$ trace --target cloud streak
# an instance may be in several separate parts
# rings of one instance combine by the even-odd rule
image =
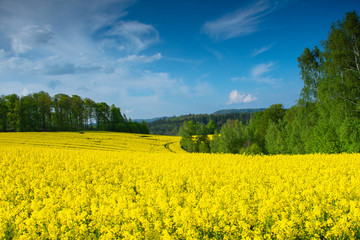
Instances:
[[[259,49],[255,49],[251,54],[252,57],[254,57],[263,53],[267,51],[272,48],[275,44],[276,43],[272,43],[272,44],[265,46]]]
[[[266,73],[272,71],[272,66],[273,68],[274,64],[273,62],[269,62],[269,63],[260,64],[256,65],[251,69],[250,74],[251,77],[256,78],[263,76]]]
[[[264,83],[274,85],[279,84],[282,80],[283,79],[274,78],[268,75],[268,73],[272,72],[274,69],[275,63],[273,62],[269,62],[267,63],[263,63],[255,65],[250,69],[249,74],[248,76],[236,77],[234,77],[230,78],[231,81],[236,82],[240,81],[243,82],[251,82]]]
[[[118,48],[132,52],[139,52],[145,49],[149,46],[156,43],[160,40],[158,31],[151,25],[142,23],[137,21],[121,21],[113,25],[111,30],[107,32],[106,36],[116,40],[116,42],[121,46]]]
[[[152,56],[138,55],[130,55],[126,57],[118,59],[118,62],[125,63],[149,63],[160,60],[162,57],[161,53],[158,53]]]
[[[267,0],[261,0],[256,3],[252,5],[247,8],[241,8],[232,13],[227,14],[215,20],[206,22],[203,26],[202,30],[208,35],[212,38],[216,40],[225,40],[233,38],[247,35],[255,32],[259,30],[259,25],[262,21],[262,18],[269,13],[270,13],[272,8],[270,4]]]

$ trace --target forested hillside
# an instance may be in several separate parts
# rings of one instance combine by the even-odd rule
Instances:
[[[244,153],[289,154],[322,153],[360,152],[360,25],[359,16],[354,12],[348,12],[343,20],[333,24],[330,29],[327,40],[321,42],[321,46],[312,49],[306,48],[297,60],[304,86],[296,105],[287,110],[280,104],[273,105],[264,111],[256,113],[246,126],[242,120],[229,121],[221,127],[220,134],[215,134],[212,142],[208,139],[205,132],[195,139],[190,136],[202,132],[191,122],[185,122],[180,130],[183,147],[189,151]]]
[[[223,114],[236,113],[254,113],[256,112],[265,110],[267,108],[253,108],[255,109],[249,108],[251,109],[229,109],[219,110],[213,113],[213,115]]]
[[[21,96],[14,94],[4,96],[0,96],[0,131],[67,131],[90,130],[98,130],[141,133],[149,133],[146,122],[138,123],[127,119],[126,116],[121,114],[120,109],[114,105],[109,106],[106,102],[97,103],[88,98],[84,99],[76,95],[69,96],[65,94],[57,94],[52,97],[46,92],[41,91],[37,93]]]
[[[227,113],[225,110],[222,112],[216,112],[213,114],[194,114],[179,116],[180,117],[162,118],[148,123],[149,130],[151,134],[168,135],[178,135],[179,130],[185,121],[191,121],[197,124],[201,124],[206,125],[212,120],[217,125],[216,129],[221,128],[221,126],[227,122],[227,120],[234,120],[236,119],[240,121],[244,124],[249,121],[252,114],[257,111],[261,111],[263,109],[239,109],[238,112],[231,112]]]

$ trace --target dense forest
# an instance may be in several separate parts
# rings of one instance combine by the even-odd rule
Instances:
[[[166,135],[177,135],[181,126],[187,121],[191,121],[195,124],[207,125],[211,120],[220,128],[229,120],[236,120],[236,119],[240,121],[244,124],[250,120],[250,117],[256,112],[264,109],[241,109],[239,110],[223,110],[216,112],[212,114],[192,114],[180,116],[179,117],[163,118],[148,123],[149,130],[151,134]]]
[[[43,91],[31,94],[24,96],[19,96],[15,94],[0,96],[0,131],[69,131],[92,130],[115,131],[137,133],[149,133],[146,122],[138,123],[127,119],[125,115],[122,115],[120,109],[114,105],[110,106],[104,102],[97,103],[88,98],[84,99],[76,95],[69,96],[65,94],[57,94],[52,97],[46,92]]]
[[[207,126],[203,125],[199,126],[190,121],[184,122],[179,132],[182,137],[181,143],[184,148],[191,152],[255,153],[274,154],[338,153],[343,152],[360,152],[360,25],[359,16],[354,12],[348,12],[344,19],[333,24],[330,29],[327,40],[321,42],[320,47],[316,46],[312,49],[306,48],[297,60],[304,86],[296,105],[287,110],[280,104],[276,104],[261,112],[257,112],[246,124],[238,120],[231,120],[223,125],[219,133],[215,133],[211,141],[207,135]]]

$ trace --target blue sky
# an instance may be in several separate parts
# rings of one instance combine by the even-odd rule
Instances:
[[[290,108],[295,103],[303,85],[299,75],[297,60],[306,46],[312,48],[326,38],[332,23],[343,18],[348,11],[360,11],[360,0],[329,1],[321,0],[268,0],[246,1],[224,0],[185,0],[179,1],[155,0],[0,0],[0,94],[16,93],[21,96],[43,90],[53,96],[58,93],[88,97],[98,102],[104,101],[120,107],[123,113],[132,118],[147,118],[195,113],[211,113],[219,109],[240,108],[263,108],[279,102]]]

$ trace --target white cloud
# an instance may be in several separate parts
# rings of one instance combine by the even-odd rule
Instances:
[[[244,93],[241,93],[236,90],[233,90],[229,95],[229,102],[228,100],[227,105],[235,104],[240,103],[249,103],[257,100],[258,98],[254,96],[249,93],[248,94]]]
[[[121,21],[118,23],[113,25],[113,28],[109,31],[107,33],[108,36],[117,38],[117,41],[121,48],[131,52],[139,52],[145,49],[149,46],[158,42],[159,42],[159,34],[157,30],[151,25],[142,23],[137,21]]]
[[[152,62],[165,58],[160,52],[153,55],[140,53],[160,41],[159,33],[154,26],[137,21],[125,20],[126,8],[136,0],[86,0],[57,1],[49,0],[0,0],[0,82],[2,94],[16,93],[20,94],[31,93],[43,90],[52,95],[62,92],[70,95],[75,94],[93,99],[98,102],[104,101],[121,107],[125,109],[136,109],[136,114],[140,114],[144,111],[149,115],[156,114],[154,107],[159,112],[163,111],[160,107],[165,106],[175,112],[174,104],[196,97],[211,95],[212,88],[211,84],[202,79],[192,82],[176,77],[165,71],[145,71],[139,63]],[[171,60],[200,65],[201,61],[179,58]],[[128,61],[135,64],[122,64]]]
[[[30,2],[25,0],[2,0],[0,4],[1,13],[0,18],[0,41],[0,73],[12,75],[22,74],[32,81],[45,77],[73,76],[73,82],[79,82],[79,85],[87,85],[86,79],[74,75],[91,73],[94,79],[96,74],[109,74],[131,66],[124,66],[120,62],[148,63],[162,59],[162,54],[158,53],[152,56],[138,55],[136,53],[159,41],[159,34],[153,26],[136,21],[124,21],[118,20],[127,15],[125,9],[136,1],[134,0],[106,0],[102,1],[94,0],[51,1],[45,0],[34,0]],[[117,61],[113,59],[124,53],[124,49],[132,54]],[[101,44],[116,46],[105,51],[101,48]]]
[[[258,26],[261,21],[262,17],[270,12],[271,6],[267,0],[260,0],[255,4],[247,8],[243,9],[239,9],[233,13],[227,14],[220,18],[213,21],[206,22],[203,26],[203,31],[207,34],[212,38],[218,40],[224,40],[232,38],[246,35],[250,34],[259,30]]]
[[[254,49],[254,50],[251,54],[252,57],[254,57],[267,51],[274,46],[275,43],[272,43],[272,44],[265,46],[259,49]]]
[[[17,54],[25,53],[26,52],[33,49],[34,48],[49,44],[50,40],[52,39],[54,34],[52,30],[50,25],[46,25],[42,27],[35,25],[28,25],[23,27],[19,30],[19,31],[11,36],[11,49]]]
[[[126,9],[137,0],[86,0],[57,1],[51,0],[33,0],[29,1],[25,0],[2,0],[0,3],[0,8],[2,11],[0,17],[4,27],[8,30],[17,29],[27,25],[36,25],[49,24],[65,31],[77,29],[78,30],[91,32],[102,27],[112,23],[118,19],[127,15]]]
[[[269,63],[260,64],[256,65],[251,69],[250,73],[251,77],[256,78],[260,77],[264,74],[268,72],[272,71],[272,66],[273,68],[274,64],[273,62],[269,62]]]
[[[150,63],[161,59],[162,57],[161,53],[158,53],[152,56],[138,55],[130,55],[124,58],[122,58],[118,59],[118,62],[124,63],[128,62],[139,63]]]

